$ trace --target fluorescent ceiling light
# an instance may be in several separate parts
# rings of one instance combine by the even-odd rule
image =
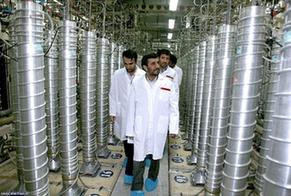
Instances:
[[[175,23],[175,19],[169,19],[168,24],[168,28],[170,29],[174,29]]]
[[[169,6],[169,10],[172,11],[176,11],[177,10],[178,0],[170,0]]]
[[[167,39],[172,39],[173,35],[173,33],[168,33]]]

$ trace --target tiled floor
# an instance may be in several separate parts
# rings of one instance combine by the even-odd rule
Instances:
[[[186,157],[192,152],[183,150],[183,143],[186,142],[179,137],[175,139],[171,138],[169,140],[169,147],[167,147],[163,158],[160,163],[161,163],[159,178],[159,185],[156,191],[150,192],[145,192],[145,196],[194,196],[211,195],[204,192],[203,187],[199,186],[195,187],[190,184],[190,176],[196,166],[187,165]],[[98,159],[101,164],[101,168],[96,177],[92,177],[84,176],[80,177],[82,181],[79,180],[79,184],[83,187],[82,182],[88,189],[85,195],[90,196],[130,196],[130,186],[123,183],[124,171],[122,167],[124,157],[123,146],[108,146],[113,153],[122,153],[122,159],[112,159],[111,155],[108,159]],[[0,193],[6,192],[12,189],[17,182],[16,166],[12,163],[16,161],[13,158],[13,162],[10,160],[0,165]],[[52,196],[57,195],[60,191],[62,187],[62,180],[60,172],[56,173],[51,172],[49,176],[50,182],[50,192]],[[100,172],[107,169],[113,171],[113,175],[109,178],[103,178],[99,176]],[[172,161],[172,158],[177,156],[182,158],[184,162],[176,163]],[[177,182],[174,180],[175,176],[179,177],[184,176],[186,180]],[[176,144],[177,149],[171,147],[172,144]],[[82,153],[79,152],[80,160],[82,160]],[[147,174],[147,170],[146,168],[145,177]]]

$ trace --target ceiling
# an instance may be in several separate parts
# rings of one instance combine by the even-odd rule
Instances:
[[[48,0],[47,9],[54,18],[62,19],[67,8],[70,14],[74,16],[73,20],[77,21],[78,26],[85,29],[95,29],[100,36],[104,36],[110,39],[114,42],[129,48],[134,48],[142,54],[150,50],[154,50],[167,47],[172,51],[176,51],[182,48],[186,51],[190,48],[199,40],[211,33],[216,25],[225,21],[227,10],[229,0],[178,0],[177,11],[169,11],[169,0]],[[251,2],[250,0],[232,0],[232,20],[236,22],[239,11],[239,7]],[[175,24],[173,29],[169,29],[168,24],[169,19],[175,19]],[[168,33],[173,33],[172,39],[168,39]],[[186,21],[190,25],[186,29]]]
[[[135,26],[134,27],[136,30],[148,33],[149,38],[157,42],[164,42],[168,41],[167,38],[167,34],[171,32],[174,34],[172,39],[176,39],[180,30],[181,30],[183,26],[182,22],[185,15],[190,11],[193,6],[192,0],[179,0],[178,2],[177,11],[169,11],[169,0],[124,0],[123,3],[128,7],[130,11],[134,16],[134,22]],[[175,19],[175,26],[172,30],[168,28],[168,19]]]

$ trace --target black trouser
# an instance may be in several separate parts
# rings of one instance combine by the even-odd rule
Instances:
[[[131,188],[132,191],[143,190],[143,176],[145,168],[145,162],[143,161],[133,161],[133,182]],[[148,174],[148,178],[154,181],[157,179],[159,172],[159,160],[154,160],[152,159],[152,155],[149,156],[151,163]]]
[[[134,146],[133,144],[129,144],[126,139],[124,142],[123,140],[125,154],[127,158],[127,163],[125,169],[125,174],[128,175],[132,176],[133,174],[133,160],[134,150]]]

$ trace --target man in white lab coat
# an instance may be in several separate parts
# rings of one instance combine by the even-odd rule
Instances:
[[[178,79],[178,84],[180,87],[182,80],[183,72],[181,68],[175,64],[177,64],[177,57],[175,55],[171,54],[170,57],[170,64],[169,66],[176,71]]]
[[[163,76],[159,75],[160,67],[158,63],[159,59],[157,54],[154,53],[146,55],[142,58],[142,64],[143,68],[147,73],[143,76],[138,78],[133,82],[130,94],[129,102],[127,127],[126,134],[132,141],[135,147],[134,152],[133,177],[133,181],[131,189],[131,196],[135,196],[144,195],[143,188],[143,175],[145,166],[144,161],[147,155],[150,155],[151,163],[149,170],[148,177],[145,182],[145,189],[148,191],[152,191],[158,186],[159,160],[162,158],[168,132],[172,135],[178,134],[179,113],[178,110],[178,99],[174,83],[170,80]]]
[[[171,54],[169,50],[163,49],[160,50],[159,49],[157,53],[159,57],[160,73],[160,75],[164,76],[168,79],[174,82],[174,83],[176,87],[176,92],[178,93],[179,91],[178,76],[175,70],[170,67],[170,58]]]
[[[118,138],[123,141],[125,154],[127,158],[126,166],[125,170],[124,183],[127,184],[131,184],[132,182],[133,154],[134,148],[133,144],[129,144],[126,139],[125,132],[126,128],[127,112],[127,105],[129,97],[129,93],[130,87],[134,79],[144,74],[144,71],[137,67],[136,63],[137,61],[137,53],[132,50],[125,50],[122,55],[123,59],[124,67],[118,70],[116,70],[112,78],[109,96],[110,114],[111,121],[114,125],[115,133]]]

